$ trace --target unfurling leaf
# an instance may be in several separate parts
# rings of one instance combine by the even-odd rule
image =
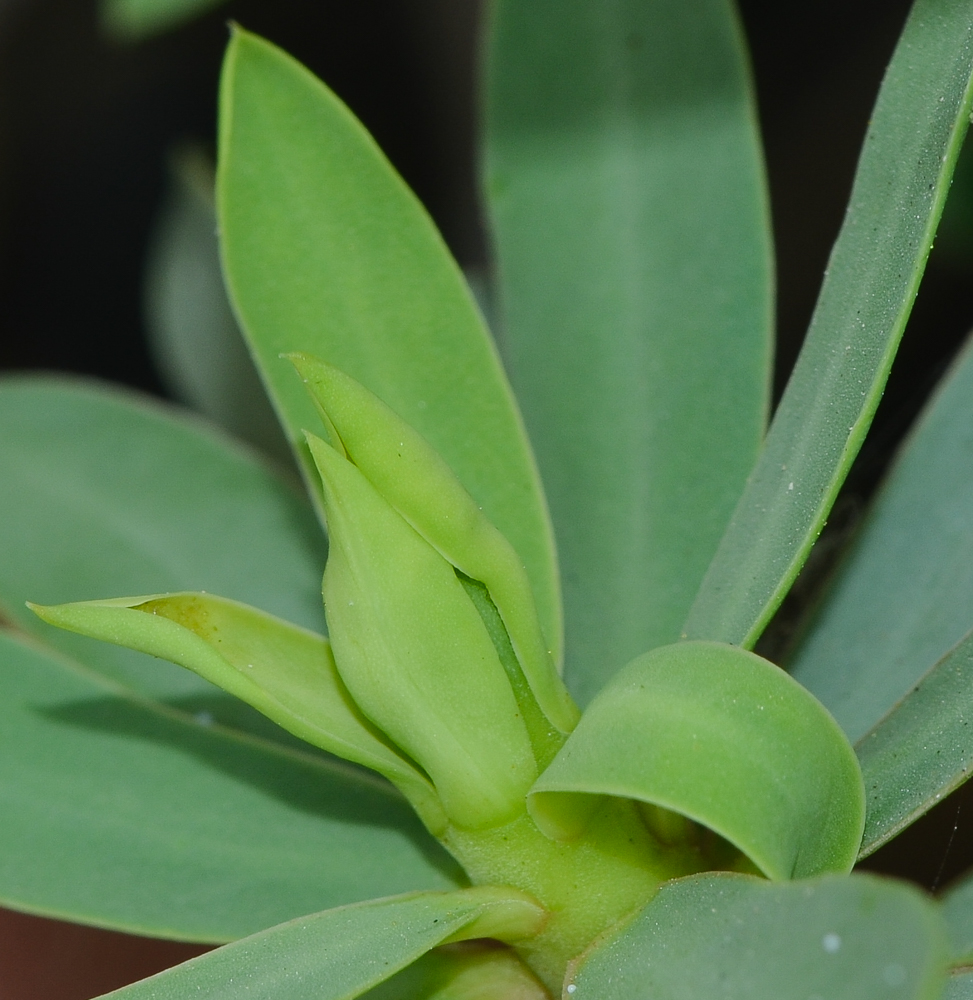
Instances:
[[[328,364],[302,353],[289,356],[306,384],[328,428],[334,448],[344,453],[375,489],[433,548],[465,575],[484,584],[496,606],[531,689],[543,713],[563,733],[571,732],[580,714],[558,675],[542,632],[525,567],[510,543],[493,525],[441,457],[418,432],[360,383]]]
[[[511,819],[523,808],[525,793],[538,773],[529,736],[506,674],[487,630],[452,566],[388,504],[356,467],[318,437],[308,434],[308,444],[322,479],[330,545],[323,586],[326,613],[339,673],[362,712],[426,771],[434,784],[448,816],[458,825],[470,829],[497,825]]]

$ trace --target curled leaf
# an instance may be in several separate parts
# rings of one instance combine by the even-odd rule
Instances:
[[[737,647],[707,642],[687,642],[660,648],[635,659],[616,676],[587,709],[574,733],[531,790],[531,811],[541,826],[560,793],[606,794],[637,799],[683,815],[711,829],[741,850],[770,879],[789,879],[850,870],[856,859],[864,822],[864,789],[856,756],[843,733],[821,704],[777,666]]]

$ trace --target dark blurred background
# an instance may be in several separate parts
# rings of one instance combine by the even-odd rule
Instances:
[[[234,0],[185,26],[138,44],[113,43],[100,28],[94,0],[0,0],[0,369],[70,369],[164,394],[145,345],[140,298],[144,251],[166,187],[167,157],[174,144],[189,139],[213,147],[216,82],[229,18],[285,47],[325,80],[350,104],[430,210],[463,267],[482,269],[489,261],[475,185],[477,0]],[[740,5],[751,44],[769,170],[779,266],[778,392],[800,347],[831,245],[840,224],[868,114],[910,3],[905,0],[824,0],[812,5],[743,0]],[[820,552],[767,638],[770,649],[785,646],[803,602],[826,570],[829,550],[851,529],[899,439],[973,323],[973,167],[958,184],[871,437],[853,471]],[[0,913],[0,1000],[89,997],[190,954],[177,945],[135,944],[123,936],[79,929],[61,930],[52,922]],[[973,863],[973,804],[961,790],[869,863],[872,867],[909,876],[929,888],[940,886]]]

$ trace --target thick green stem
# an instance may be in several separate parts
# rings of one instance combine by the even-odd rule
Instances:
[[[697,848],[687,841],[666,846],[650,834],[634,802],[609,797],[600,801],[580,838],[565,843],[545,838],[526,813],[507,825],[485,831],[467,831],[450,828],[442,840],[464,867],[474,884],[497,884],[514,886],[531,894],[549,910],[551,916],[542,933],[518,946],[517,951],[555,996],[559,996],[567,962],[586,948],[592,940],[650,901],[663,881],[708,867]]]

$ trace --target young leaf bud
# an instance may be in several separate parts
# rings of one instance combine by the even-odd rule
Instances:
[[[409,425],[369,390],[337,369],[304,353],[287,355],[304,380],[318,408],[336,450],[348,458],[391,507],[446,560],[471,579],[483,583],[499,613],[531,692],[550,723],[563,733],[570,733],[579,719],[578,709],[557,673],[542,633],[527,575],[520,557],[500,531],[491,523],[439,454]]]
[[[507,822],[525,808],[525,795],[537,771],[527,730],[505,672],[485,626],[452,567],[385,500],[353,464],[320,439],[308,434],[308,444],[322,479],[330,545],[323,590],[331,640],[339,673],[362,713],[429,774],[448,816],[457,826],[476,830]]]

